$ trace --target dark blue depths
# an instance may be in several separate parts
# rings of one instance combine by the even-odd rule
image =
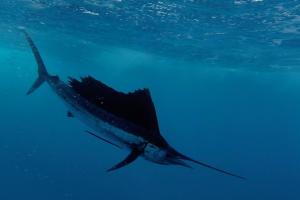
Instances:
[[[67,0],[2,0],[0,4],[0,121],[0,199],[8,200],[21,199],[72,199],[76,200],[91,199],[229,199],[273,199],[299,199],[300,169],[300,81],[299,77],[300,55],[300,2],[296,0],[283,1],[243,0],[229,1],[191,0],[161,1],[113,0],[108,1],[88,0],[83,1]],[[18,27],[25,27],[37,43],[50,73],[60,75],[65,81],[69,75],[77,77],[91,75],[117,89],[126,92],[145,87],[149,88],[157,111],[161,132],[171,145],[194,158],[247,177],[248,181],[242,181],[196,166],[192,170],[178,167],[156,165],[140,159],[128,167],[112,173],[104,171],[125,157],[127,152],[118,150],[84,133],[87,128],[76,119],[67,118],[67,109],[46,84],[30,97],[24,95],[36,77],[36,66],[32,55]]]

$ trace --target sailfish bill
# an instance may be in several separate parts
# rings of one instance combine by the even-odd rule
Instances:
[[[179,153],[171,147],[161,134],[160,131],[155,108],[151,96],[149,89],[141,89],[128,93],[119,92],[90,76],[79,79],[71,78],[67,84],[57,76],[50,75],[47,70],[38,49],[29,35],[25,30],[22,30],[34,56],[38,69],[38,77],[33,85],[30,89],[27,94],[31,94],[44,83],[47,83],[55,94],[59,96],[63,102],[67,105],[68,117],[76,117],[92,129],[95,132],[86,131],[91,135],[118,148],[123,148],[130,151],[129,155],[121,162],[107,171],[113,171],[128,165],[133,162],[139,157],[142,157],[149,161],[164,165],[178,165],[186,167],[191,167],[184,161],[190,161],[200,165],[237,178],[244,179],[243,177],[239,176],[192,159]]]
[[[219,169],[215,167],[202,162],[200,162],[191,158],[187,157],[188,156],[183,156],[182,159],[185,160],[190,161],[197,164],[210,169],[213,170],[214,170],[221,173],[235,177],[240,179],[244,179],[244,180],[247,178],[231,173],[221,169]]]

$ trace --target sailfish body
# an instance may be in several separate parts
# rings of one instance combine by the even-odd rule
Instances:
[[[109,171],[116,170],[129,164],[141,156],[152,162],[165,165],[178,165],[190,167],[185,161],[189,161],[231,176],[244,179],[242,177],[206,164],[190,158],[178,152],[167,143],[160,133],[158,122],[154,105],[151,98],[150,91],[146,89],[137,90],[131,93],[125,93],[119,92],[97,80],[90,76],[82,78],[78,80],[71,77],[68,84],[59,79],[59,77],[50,75],[47,70],[39,52],[33,41],[26,31],[23,31],[30,46],[38,66],[38,78],[30,89],[27,94],[29,95],[45,82],[49,85],[52,89],[64,102],[68,108],[68,117],[75,117],[79,119],[93,130],[86,132],[118,148],[128,149],[130,153],[124,160],[108,170]]]

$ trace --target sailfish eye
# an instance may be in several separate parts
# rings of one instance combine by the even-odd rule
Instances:
[[[157,150],[156,152],[155,150],[155,156],[158,158],[162,159],[166,157],[167,156],[166,152],[161,150]]]
[[[60,80],[58,76],[52,76],[51,79],[54,83],[58,83],[59,81]]]

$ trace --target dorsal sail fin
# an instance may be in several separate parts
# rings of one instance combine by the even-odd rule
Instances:
[[[70,86],[78,93],[85,98],[90,102],[99,107],[119,117],[129,121],[149,131],[154,132],[159,134],[159,128],[155,109],[150,93],[149,89],[141,89],[131,93],[125,93],[119,92],[97,80],[92,77],[88,76],[80,79],[80,81],[72,78],[70,78]]]

